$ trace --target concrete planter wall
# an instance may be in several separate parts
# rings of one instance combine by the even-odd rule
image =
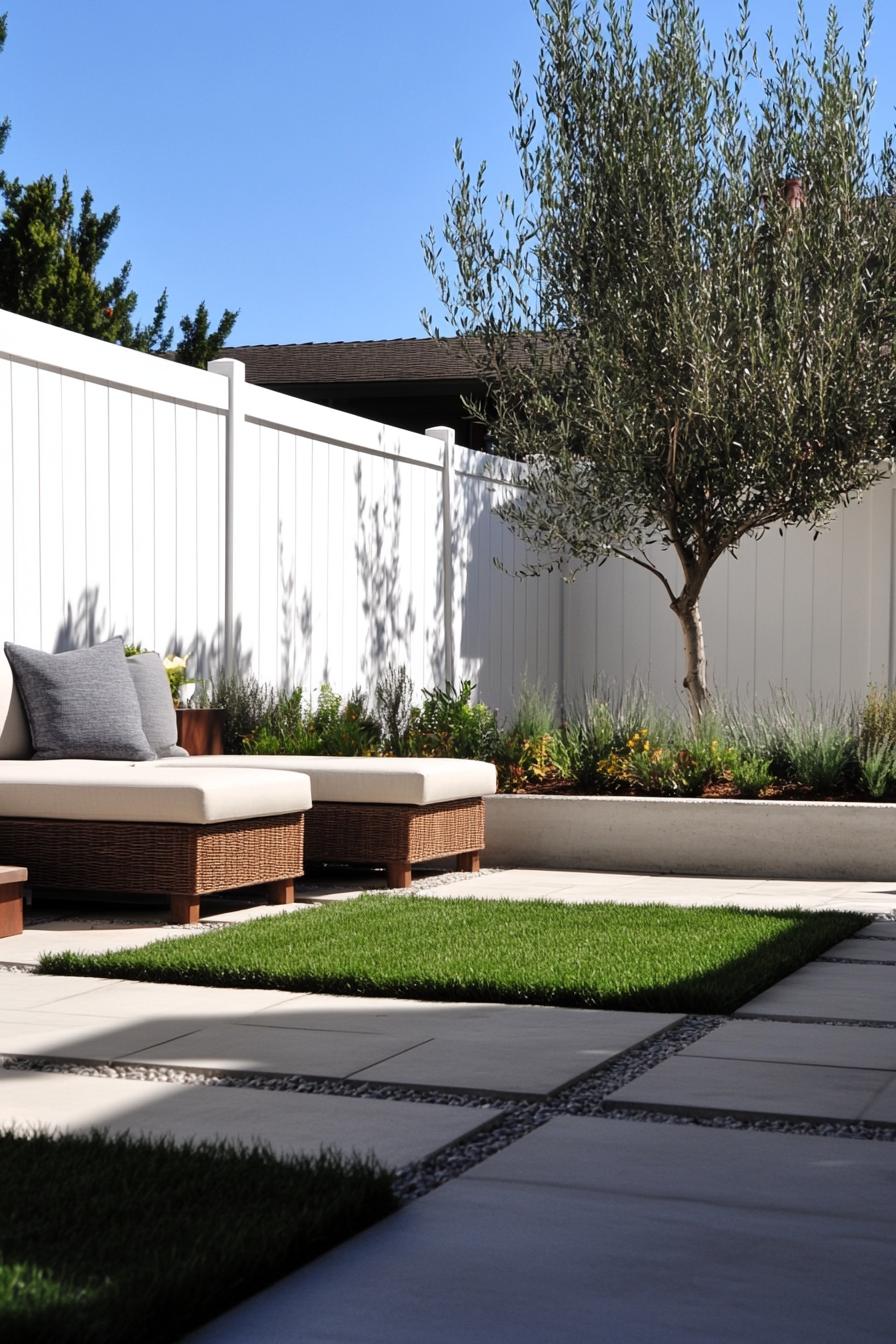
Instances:
[[[482,861],[489,865],[740,876],[763,878],[896,881],[896,804],[755,801],[559,796],[500,795],[486,799],[486,846]]]

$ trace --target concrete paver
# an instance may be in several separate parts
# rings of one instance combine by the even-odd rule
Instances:
[[[160,940],[186,936],[203,936],[209,931],[205,925],[178,927],[153,922],[135,926],[115,921],[92,927],[90,920],[40,924],[33,928],[26,927],[23,933],[14,937],[0,940],[0,962],[5,965],[34,967],[45,953],[72,952],[96,954],[108,951],[138,948]]]
[[[83,996],[96,988],[107,986],[109,982],[100,978],[69,976],[38,976],[29,974],[3,973],[0,977],[0,1010],[36,1008]]]
[[[391,1031],[419,1037],[417,1046],[356,1073],[360,1080],[511,1095],[545,1095],[682,1019],[675,1015],[494,1004],[435,1003],[410,1000],[365,999],[308,994],[255,1014],[245,1025],[334,1031]]]
[[[514,1006],[489,1022],[483,1030],[454,1030],[450,1017],[444,1029],[427,1042],[357,1073],[358,1080],[400,1083],[413,1086],[458,1088],[497,1094],[538,1096],[548,1094],[681,1020],[675,1015]]]
[[[896,1125],[896,1078],[885,1085],[862,1115],[864,1120],[872,1122],[890,1125]]]
[[[80,1016],[68,1010],[67,1002],[32,1010],[0,1010],[0,1056],[43,1056],[73,1061],[108,1063],[117,1058],[195,1031],[196,1021],[161,1016],[151,1020],[104,1019],[94,1016]]]
[[[698,1058],[678,1053],[611,1095],[606,1104],[617,1109],[653,1109],[674,1113],[796,1119],[810,1121],[842,1120],[854,1122],[863,1118],[887,1082],[896,1078],[896,1073],[879,1070],[745,1060]]]
[[[280,990],[224,988],[119,980],[85,980],[80,983],[86,988],[70,1006],[80,1017],[85,1015],[119,1019],[178,1018],[196,1018],[199,1026],[211,1018],[224,1018],[228,1020],[247,1018],[295,997],[292,992]],[[52,986],[55,977],[45,976],[23,977],[14,978]],[[77,977],[66,977],[67,984],[77,984]]]
[[[886,965],[856,964],[816,961],[796,971],[738,1009],[736,1016],[767,1016],[796,1019],[837,1019],[889,1023],[896,1023],[896,975],[892,967]]]
[[[490,1344],[497,1338],[532,1344],[554,1339],[628,1341],[651,1344],[752,1344],[758,1339],[812,1340],[814,1344],[880,1344],[892,1336],[891,1268],[896,1241],[891,1195],[896,1175],[896,1145],[568,1117],[552,1122],[192,1335],[193,1344],[237,1344],[249,1339],[310,1344],[456,1344]]]
[[[119,1051],[117,1062],[154,1065],[209,1071],[250,1072],[338,1078],[346,1078],[421,1043],[417,1036],[325,1030],[280,1030],[221,1022],[171,1039],[162,1044],[137,1045]]]
[[[67,1074],[0,1070],[0,1126],[26,1131],[42,1126],[73,1133],[97,1127],[116,1133],[169,1136],[182,1141],[216,1138],[249,1143],[266,1142],[279,1154],[315,1154],[325,1145],[347,1153],[374,1154],[385,1166],[398,1167],[418,1161],[490,1121],[496,1113],[490,1109],[331,1096],[235,1087],[212,1087]]]
[[[830,948],[823,959],[840,958],[874,962],[892,965],[896,964],[896,939],[867,937],[863,938],[855,937],[846,940]]]
[[[681,1052],[682,1056],[791,1063],[835,1067],[896,1070],[896,1031],[880,1028],[795,1022],[744,1019],[728,1021],[702,1037]]]
[[[854,937],[865,939],[896,939],[896,920],[875,919],[858,932]]]

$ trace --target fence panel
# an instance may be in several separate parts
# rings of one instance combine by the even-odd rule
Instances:
[[[370,689],[388,663],[406,666],[419,690],[452,677],[477,682],[479,696],[507,713],[523,681],[557,688],[570,707],[601,678],[623,684],[637,677],[665,702],[677,699],[683,673],[679,631],[661,584],[633,566],[615,560],[565,586],[556,575],[521,581],[512,574],[525,561],[521,545],[494,513],[493,504],[524,486],[516,464],[413,433],[242,384],[242,367],[226,360],[203,372],[0,312],[0,637],[57,651],[89,643],[115,632],[158,649],[188,652],[200,676],[224,666],[230,610],[235,668],[279,685]],[[850,696],[896,675],[893,482],[886,481],[839,516],[816,542],[804,528],[749,541],[714,567],[702,602],[712,685],[750,702],[783,685],[795,698]],[[658,560],[673,579],[677,561],[666,552]],[[228,526],[228,482],[234,521]]]
[[[724,556],[712,569],[701,602],[711,685],[717,691],[748,704],[765,700],[783,687],[797,702],[859,696],[870,683],[889,684],[894,678],[893,643],[893,483],[887,479],[839,514],[815,541],[811,529],[795,528],[744,541],[736,557]],[[570,588],[566,648],[566,695],[572,701],[600,679],[625,686],[634,679],[646,684],[656,699],[671,704],[680,698],[683,666],[679,628],[660,582],[624,560],[612,560],[579,576]],[[678,575],[675,557],[666,552],[661,564],[674,586]]]

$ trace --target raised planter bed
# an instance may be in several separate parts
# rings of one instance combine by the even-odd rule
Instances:
[[[571,796],[497,795],[486,799],[486,845],[481,858],[485,865],[739,876],[762,878],[896,881],[896,804]]]

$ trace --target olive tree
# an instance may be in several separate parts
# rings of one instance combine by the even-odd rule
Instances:
[[[751,38],[747,0],[719,54],[712,50],[694,0],[657,0],[649,7],[652,40],[639,50],[630,0],[532,0],[542,42],[533,99],[516,65],[511,96],[521,184],[516,196],[487,197],[485,164],[472,174],[456,145],[457,176],[441,241],[432,231],[423,243],[448,322],[480,371],[487,393],[473,412],[488,425],[497,450],[528,461],[528,489],[497,511],[540,557],[524,572],[537,573],[562,565],[566,574],[616,555],[646,569],[662,584],[682,631],[686,660],[685,685],[693,718],[698,723],[709,693],[699,597],[714,563],[770,527],[823,526],[833,513],[889,473],[896,410],[894,152],[889,135],[873,154],[868,131],[875,93],[866,65],[873,12],[867,3],[859,52],[846,51],[833,8],[817,52],[799,4],[793,49],[782,56],[770,35],[762,58]],[[657,548],[673,551],[678,563],[665,564]],[[430,334],[441,335],[436,321],[423,313]]]

